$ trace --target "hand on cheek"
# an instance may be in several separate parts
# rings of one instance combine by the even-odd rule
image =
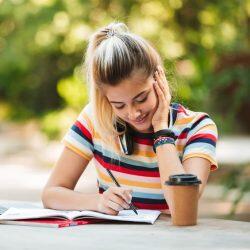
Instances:
[[[164,72],[160,66],[159,66],[154,76],[155,81],[154,86],[157,99],[157,108],[154,115],[152,119],[152,126],[154,127],[154,131],[160,130],[168,127],[168,115],[171,98],[167,81]]]

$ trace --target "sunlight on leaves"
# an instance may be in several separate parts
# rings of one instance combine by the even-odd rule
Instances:
[[[188,100],[191,98],[192,92],[190,86],[187,84],[180,84],[178,87],[178,94],[179,96],[183,101]]]
[[[212,31],[208,30],[206,31],[202,34],[201,41],[201,42],[204,47],[209,49],[213,48],[215,43],[214,36],[211,32]]]
[[[223,22],[221,25],[221,31],[222,37],[224,41],[224,43],[228,43],[232,41],[236,38],[237,32],[235,29],[235,28],[231,23],[227,22]]]
[[[35,40],[36,44],[42,47],[44,47],[48,46],[52,44],[55,38],[52,32],[51,31],[49,26],[45,26],[41,28],[40,27],[40,31],[39,29],[35,36]]]
[[[52,6],[55,2],[57,0],[32,0],[30,1],[36,5],[41,6]]]
[[[177,63],[176,67],[176,71],[178,75],[185,77],[190,78],[194,76],[196,71],[195,67],[192,62],[191,60],[181,60]]]
[[[147,37],[153,34],[158,32],[160,27],[159,26],[158,21],[153,18],[150,17],[146,18],[140,18],[140,20],[135,20],[137,19],[136,16],[133,20],[132,27],[134,33],[135,33],[141,34],[139,35]]]
[[[174,59],[179,57],[183,55],[184,53],[184,49],[181,43],[172,41],[169,41],[164,43],[164,47],[162,49],[163,54],[166,58],[170,59]]]
[[[169,2],[170,6],[174,9],[178,9],[182,7],[183,3],[182,4],[182,0],[169,0]]]
[[[57,85],[57,90],[60,96],[64,99],[68,106],[78,109],[83,106],[86,102],[88,97],[87,89],[86,85],[81,82],[76,76],[71,76],[73,77],[66,78],[59,81]]]
[[[70,108],[65,108],[67,109],[59,110],[55,110],[45,115],[41,120],[41,130],[47,135],[49,139],[57,139],[62,138],[63,134],[66,133],[67,129],[72,125],[72,121],[76,119],[77,115],[77,114],[74,110]]]
[[[218,21],[218,17],[217,19],[216,13],[211,10],[204,10],[199,13],[199,19],[202,24],[209,25],[215,25]]]
[[[53,24],[53,31],[58,34],[65,33],[69,30],[68,29],[70,21],[69,16],[66,12],[62,11],[61,12],[57,12],[54,16],[52,26]]]

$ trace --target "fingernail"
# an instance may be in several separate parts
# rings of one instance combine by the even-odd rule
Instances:
[[[132,199],[132,195],[129,195],[129,199],[128,203],[131,203]]]

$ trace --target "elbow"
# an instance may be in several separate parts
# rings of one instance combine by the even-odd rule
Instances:
[[[45,187],[42,192],[41,196],[41,200],[44,208],[51,208],[51,206],[49,204],[49,199],[50,201],[49,197],[50,189],[51,188]]]
[[[200,193],[198,193],[198,200],[200,200],[202,194]]]
[[[205,185],[203,184],[204,185],[200,185],[198,195],[198,201],[200,199],[205,189]]]
[[[201,197],[203,192],[201,190],[198,194],[198,201]]]

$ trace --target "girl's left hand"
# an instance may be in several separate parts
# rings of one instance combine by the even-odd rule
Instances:
[[[168,128],[168,118],[169,108],[171,100],[171,94],[170,96],[169,86],[164,72],[161,66],[159,66],[161,65],[157,66],[157,70],[155,73],[155,78],[156,82],[154,84],[155,91],[158,98],[158,106],[156,111],[152,119],[152,125],[154,129],[155,132],[159,130]]]

